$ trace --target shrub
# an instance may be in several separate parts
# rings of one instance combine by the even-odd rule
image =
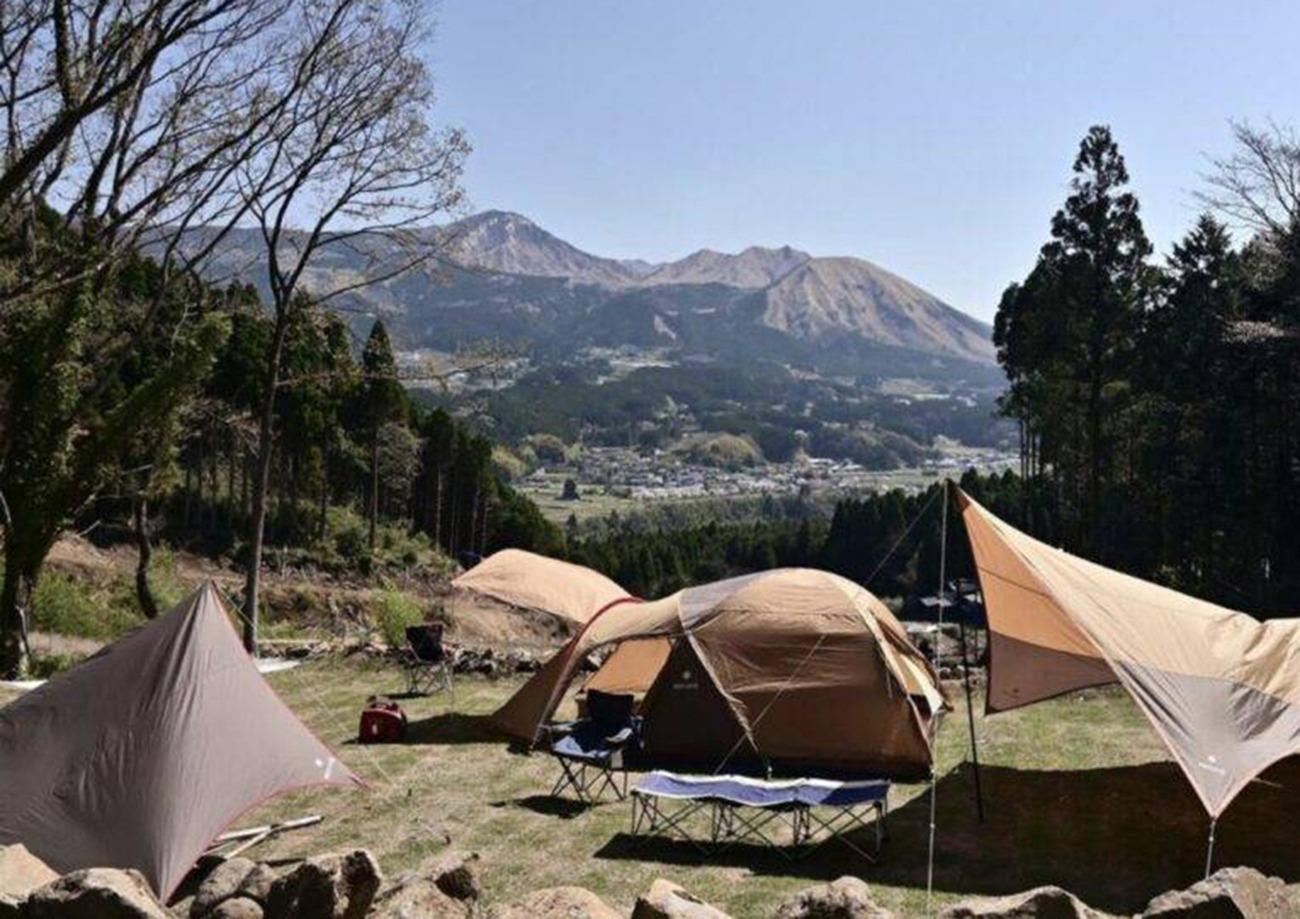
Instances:
[[[85,587],[59,572],[47,571],[37,580],[32,599],[32,628],[39,631],[104,640],[111,639],[140,624],[140,620],[113,604],[97,600]]]
[[[384,641],[389,647],[396,648],[404,647],[406,643],[405,629],[409,626],[422,624],[424,620],[422,605],[409,595],[397,590],[387,589],[381,593],[377,606],[379,628]]]
[[[28,677],[32,679],[44,680],[52,677],[80,662],[81,658],[74,655],[58,653],[34,655],[28,663]]]

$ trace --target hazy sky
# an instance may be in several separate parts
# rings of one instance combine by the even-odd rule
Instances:
[[[432,54],[444,118],[465,128],[475,145],[465,183],[475,207],[517,210],[581,248],[603,255],[671,260],[703,246],[732,252],[751,244],[790,244],[821,255],[859,255],[894,270],[975,316],[990,319],[1003,286],[1027,272],[1063,197],[1076,144],[1090,123],[1112,124],[1127,159],[1149,233],[1162,254],[1192,220],[1206,156],[1229,149],[1229,118],[1300,124],[1300,2],[949,2],[618,0],[441,0],[438,33]]]

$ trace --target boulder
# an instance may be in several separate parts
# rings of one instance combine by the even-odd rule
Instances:
[[[1153,899],[1142,915],[1143,919],[1261,919],[1300,915],[1300,905],[1294,892],[1280,879],[1266,876],[1253,868],[1234,867],[1221,869],[1205,879],[1184,890],[1167,892]]]
[[[269,898],[271,889],[279,877],[279,873],[272,867],[264,863],[257,863],[248,873],[240,883],[236,892],[236,896],[250,899],[264,906]]]
[[[446,854],[428,861],[417,870],[419,874],[431,878],[441,892],[455,900],[468,901],[478,901],[483,895],[481,858],[476,854],[465,855],[453,854]]]
[[[251,860],[236,857],[217,864],[200,883],[191,903],[189,913],[191,919],[202,919],[210,914],[219,903],[234,896],[240,885],[255,866]]]
[[[440,890],[432,878],[413,874],[406,876],[397,883],[381,892],[373,903],[370,919],[465,919],[471,912],[472,906],[466,902],[452,898]]]
[[[860,879],[852,876],[844,876],[834,881],[807,888],[797,893],[778,907],[775,919],[892,919],[892,913],[872,902],[868,885]]]
[[[632,915],[632,919],[731,919],[727,914],[691,894],[677,884],[662,878],[654,881],[647,893],[637,899]]]
[[[519,903],[493,912],[493,919],[623,919],[622,915],[610,907],[592,892],[576,887],[565,886],[539,890],[529,895]]]
[[[153,894],[143,876],[138,871],[101,868],[93,868],[72,872],[31,892],[20,908],[21,919],[171,919],[170,915]]]
[[[254,900],[241,896],[237,896],[221,901],[208,915],[209,919],[263,919],[264,915],[262,906]]]
[[[1091,908],[1069,892],[1054,886],[1045,886],[1008,896],[975,898],[963,901],[948,907],[940,914],[940,919],[1107,919],[1107,914]]]
[[[304,861],[288,873],[276,879],[271,886],[264,905],[265,919],[363,919],[380,886],[382,876],[374,857],[367,850],[356,850],[350,853],[319,856]]]
[[[0,898],[17,901],[25,897],[32,891],[57,879],[59,875],[41,860],[30,853],[23,844],[0,846]]]

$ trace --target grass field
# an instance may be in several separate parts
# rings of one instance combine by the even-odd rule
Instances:
[[[804,861],[740,847],[711,858],[684,844],[635,841],[629,837],[630,805],[616,801],[585,811],[546,798],[556,771],[546,756],[512,754],[486,724],[486,716],[518,686],[518,680],[459,682],[454,702],[445,696],[403,700],[413,725],[407,744],[377,747],[354,744],[357,715],[368,694],[398,690],[401,676],[394,667],[328,660],[270,677],[282,697],[374,787],[368,792],[314,791],[287,796],[239,822],[254,825],[268,818],[320,813],[327,817],[320,826],[285,836],[254,851],[257,858],[288,857],[355,845],[370,848],[390,874],[447,848],[483,854],[489,899],[502,903],[537,888],[565,884],[584,886],[624,909],[659,876],[668,877],[740,918],[770,916],[780,898],[811,883],[851,873],[867,879],[878,901],[904,916],[924,915],[929,800],[924,785],[895,786],[888,825],[891,835],[880,864],[869,864],[843,846],[826,847]],[[1128,697],[1116,689],[1079,694],[977,721],[987,820],[976,820],[964,707],[960,707],[940,729],[935,900],[946,903],[964,895],[1008,893],[1051,882],[1072,890],[1095,906],[1118,913],[1138,911],[1155,894],[1199,880],[1204,866],[1207,819],[1192,792]],[[1293,882],[1300,879],[1300,765],[1286,762],[1245,792],[1220,821],[1215,865],[1249,864]]]

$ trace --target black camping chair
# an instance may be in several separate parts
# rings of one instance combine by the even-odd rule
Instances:
[[[606,791],[612,791],[618,800],[626,798],[628,785],[625,755],[639,744],[640,720],[634,716],[635,698],[630,694],[614,694],[589,689],[586,696],[587,717],[573,724],[567,732],[551,743],[550,752],[560,765],[561,773],[551,791],[551,797],[557,797],[570,788],[581,803],[589,805],[597,804]]]
[[[409,647],[403,657],[403,667],[406,675],[408,695],[424,694],[443,689],[454,695],[453,671],[451,659],[443,645],[443,626],[440,622],[406,627],[405,633]]]

